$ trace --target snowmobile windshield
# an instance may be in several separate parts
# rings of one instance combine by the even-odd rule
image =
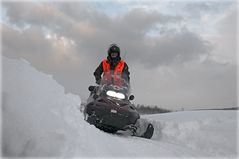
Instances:
[[[102,78],[101,83],[99,87],[98,93],[101,94],[102,94],[110,98],[113,98],[121,100],[126,100],[130,94],[130,87],[128,82],[124,79],[119,76],[115,75],[111,75],[107,77],[109,78]]]

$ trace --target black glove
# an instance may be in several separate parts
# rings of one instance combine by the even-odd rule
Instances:
[[[96,79],[96,84],[100,85],[101,79],[99,78],[100,79]]]

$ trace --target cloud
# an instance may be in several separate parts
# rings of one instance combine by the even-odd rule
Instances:
[[[193,2],[189,2],[185,3],[184,10],[190,18],[198,18],[202,19],[204,16],[218,14],[216,13],[220,12],[229,6],[234,2],[232,1],[197,1]]]
[[[109,44],[114,42],[118,43],[123,49],[127,50],[127,57],[130,62],[142,62],[147,66],[156,67],[162,64],[169,64],[175,61],[182,62],[186,62],[186,60],[191,60],[197,54],[204,54],[208,52],[208,44],[195,34],[183,31],[169,36],[159,36],[156,38],[147,37],[147,33],[151,30],[158,24],[163,25],[166,29],[168,24],[173,24],[178,25],[182,20],[182,18],[178,16],[169,16],[156,11],[148,11],[142,8],[135,8],[125,13],[112,18],[90,7],[85,3],[35,3],[27,2],[25,3],[7,3],[3,5],[7,8],[7,14],[9,17],[9,22],[20,26],[23,24],[28,24],[32,26],[44,27],[52,32],[64,37],[69,38],[75,41],[76,47],[82,50],[81,53],[87,55],[90,60],[95,58],[100,50],[102,53],[106,51]],[[150,41],[156,41],[156,44],[150,44]],[[172,30],[164,31],[166,35]],[[186,40],[191,43],[187,45],[184,41]],[[183,27],[182,30],[186,30]]]
[[[151,45],[149,46],[144,46],[149,49],[146,53],[142,54],[142,56],[138,56],[139,59],[146,64],[152,67],[155,67],[161,65],[167,65],[165,66],[172,64],[181,64],[195,60],[199,60],[200,56],[209,54],[212,48],[211,44],[207,41],[205,40],[201,37],[191,32],[186,29],[183,29],[179,31],[181,32],[172,33],[168,32],[166,33],[162,36],[150,39],[149,44],[151,43]]]
[[[155,11],[148,11],[143,8],[136,8],[128,12],[121,16],[121,23],[124,23],[124,25],[128,24],[134,30],[137,32],[146,31],[152,27],[156,24],[166,24],[170,22],[180,22],[182,19],[182,17],[176,16],[170,16],[159,13],[161,12]],[[118,18],[117,16],[116,18]]]
[[[230,7],[224,14],[216,23],[216,24],[219,29],[217,30],[221,33],[223,33],[227,32],[226,36],[233,36],[234,38],[236,37],[237,29],[237,22],[238,18],[237,11],[237,6],[234,6],[234,5]]]
[[[51,44],[47,42],[44,38],[44,35],[39,27],[32,27],[26,30],[22,31],[20,31],[6,25],[2,25],[1,29],[2,33],[3,53],[6,54],[20,57],[22,55],[30,55],[34,56],[46,54],[50,50],[50,46]]]
[[[210,59],[215,62],[217,63],[226,64],[236,65],[237,63],[237,52],[238,38],[237,40],[238,34],[238,23],[237,25],[238,20],[237,11],[237,7],[233,5],[225,12],[218,18],[214,21],[213,25],[216,30],[217,30],[217,34],[215,35],[209,36],[209,40],[214,44],[215,48],[211,53],[210,55]]]
[[[226,7],[220,12],[210,3],[197,3],[190,5],[185,10],[185,3],[180,3],[179,7],[173,3],[166,3],[168,7],[174,7],[165,9],[161,3],[154,4],[154,9],[150,9],[151,5],[144,4],[148,7],[140,7],[140,3],[136,8],[131,2],[131,6],[116,12],[113,17],[109,15],[112,10],[103,13],[102,8],[106,7],[105,2],[101,3],[100,10],[97,5],[87,2],[3,2],[3,7],[6,11],[4,23],[1,27],[2,35],[2,47],[3,55],[16,58],[25,58],[31,62],[33,66],[47,73],[53,74],[55,79],[69,91],[79,94],[84,99],[88,97],[87,87],[90,83],[94,83],[93,72],[102,59],[106,57],[108,46],[112,43],[116,43],[120,45],[122,53],[121,54],[130,67],[132,83],[135,87],[137,98],[143,102],[145,94],[140,92],[146,80],[141,78],[146,75],[149,81],[149,85],[146,89],[155,96],[147,98],[148,102],[152,101],[156,104],[159,98],[157,94],[159,89],[163,89],[160,95],[165,104],[170,101],[172,105],[177,103],[172,101],[173,97],[178,102],[194,92],[194,102],[206,97],[203,94],[216,79],[217,85],[210,93],[204,103],[211,103],[219,96],[215,95],[211,101],[209,98],[211,94],[216,93],[222,88],[218,86],[230,84],[226,93],[233,97],[234,95],[230,90],[235,83],[231,79],[234,70],[233,66],[221,65],[219,61],[226,56],[229,59],[233,59],[236,45],[235,41],[236,23],[235,16],[236,10],[230,10]],[[194,18],[186,16],[191,13],[194,14],[194,7],[196,7],[195,12],[201,12],[197,16],[204,17],[211,14],[216,16],[208,16],[207,25],[202,23],[204,18]],[[211,29],[220,32],[220,38],[212,36]],[[197,83],[196,78],[205,82],[199,87],[194,87]],[[167,74],[159,74],[160,71],[164,72],[169,69],[174,76]],[[224,103],[231,103],[232,100],[228,98]],[[220,76],[228,73],[228,79]],[[157,84],[161,79],[165,80],[163,84]],[[194,80],[189,87],[188,82],[192,79]],[[183,66],[188,66],[195,69],[187,69]],[[207,68],[216,67],[207,72]],[[193,101],[188,102],[184,101],[185,104],[193,103]],[[200,31],[191,28],[196,26]],[[200,33],[206,32],[208,36]],[[158,11],[156,5],[160,5]],[[229,69],[221,69],[226,66]],[[206,88],[200,91],[200,87]],[[177,92],[173,94],[176,87]],[[221,97],[225,93],[221,92]],[[201,97],[196,99],[197,95]],[[216,21],[215,25],[211,24]],[[211,10],[213,6],[214,11]]]
[[[46,3],[28,2],[4,2],[2,7],[6,8],[7,13],[10,24],[14,24],[20,27],[25,25],[26,24],[43,26],[47,27],[51,27],[57,29],[62,27],[66,27],[71,24],[71,19],[70,19],[66,16],[63,14],[50,3]]]
[[[57,70],[65,68],[61,66],[67,66],[66,61],[70,59],[73,61],[78,58],[75,54],[75,49],[74,42],[69,39],[62,37],[56,36],[58,35],[45,36],[41,28],[39,27],[33,27],[33,26],[28,29],[21,31],[16,30],[6,25],[2,25],[2,49],[3,55],[10,57],[17,58],[25,58],[33,63],[37,68],[42,69],[47,72],[50,70],[58,69]]]
[[[139,65],[135,65],[131,69],[132,73],[131,77],[132,81],[132,89],[137,103],[146,104],[154,104],[164,108],[169,108],[180,109],[183,107],[186,109],[198,108],[221,107],[221,108],[226,107],[237,105],[237,92],[236,83],[237,77],[236,70],[236,66],[228,65],[221,65],[213,63],[202,63],[196,62],[188,64],[186,67],[179,67],[175,65],[168,67],[151,68],[150,70],[146,70]]]

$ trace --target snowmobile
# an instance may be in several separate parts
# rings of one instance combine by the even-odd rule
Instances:
[[[134,105],[130,101],[134,99],[134,95],[130,95],[130,87],[128,83],[124,79],[120,78],[120,82],[114,82],[112,76],[111,80],[102,80],[99,86],[89,86],[90,95],[85,106],[84,111],[84,119],[90,124],[92,124],[99,129],[109,133],[115,133],[120,130],[123,131],[129,131],[132,136],[136,136],[145,138],[150,139],[153,135],[154,129],[153,125],[146,120],[141,118]]]

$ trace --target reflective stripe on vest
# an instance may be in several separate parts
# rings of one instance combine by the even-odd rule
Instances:
[[[125,62],[122,60],[119,61],[119,62],[113,71],[114,71],[114,75],[113,78],[114,76],[114,81],[120,80],[119,79],[121,76],[124,66]],[[104,60],[103,61],[103,72],[104,72],[103,76],[104,80],[111,80],[111,73],[109,61],[106,59]]]

